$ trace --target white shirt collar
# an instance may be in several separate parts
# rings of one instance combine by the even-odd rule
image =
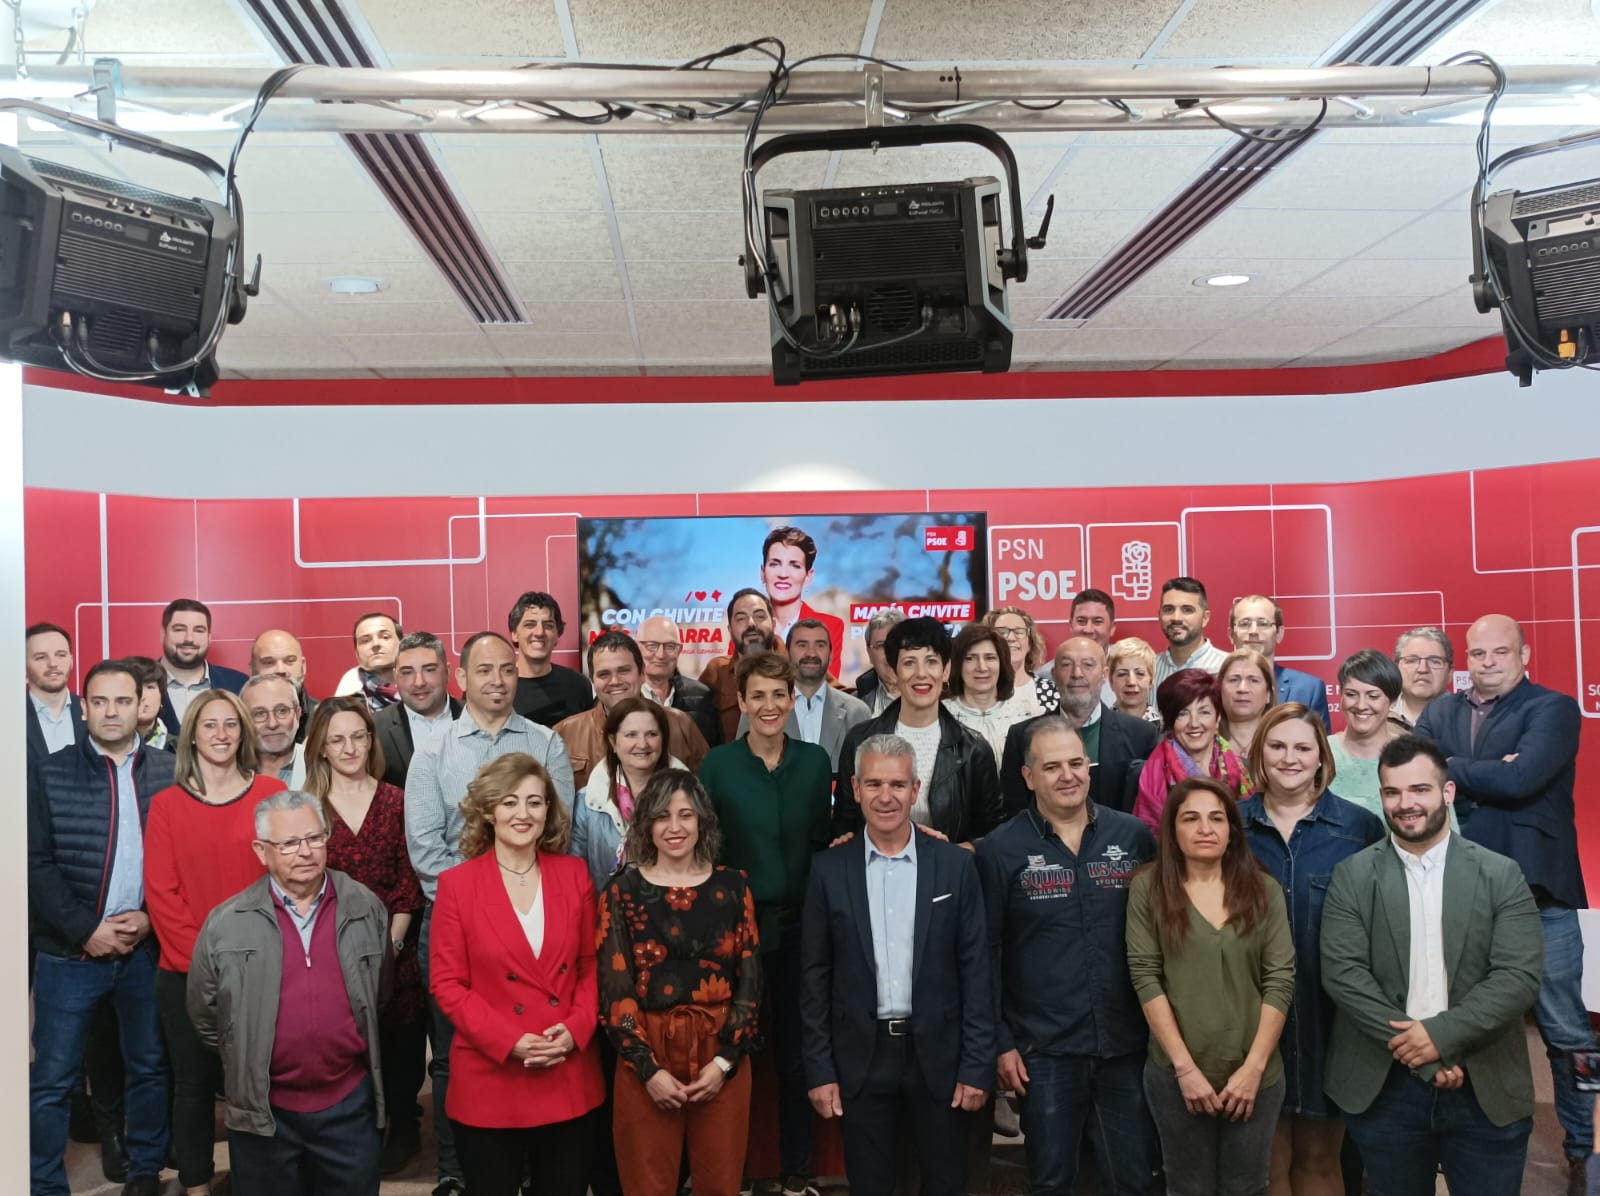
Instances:
[[[1450,839],[1448,834],[1431,848],[1420,856],[1406,849],[1396,842],[1391,833],[1391,844],[1404,866],[1409,870],[1419,870],[1424,873],[1430,873],[1444,864]]]

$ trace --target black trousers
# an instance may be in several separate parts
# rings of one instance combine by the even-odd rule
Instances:
[[[810,1103],[804,1068],[800,1003],[801,964],[798,918],[786,928],[782,946],[762,954],[762,1024],[775,1065],[778,1082],[780,1177],[812,1175],[814,1111]]]
[[[180,1181],[185,1188],[209,1185],[214,1173],[215,1108],[217,1093],[222,1083],[221,1057],[207,1048],[197,1037],[187,1012],[186,999],[187,974],[158,969],[155,982],[158,1013],[172,1071],[173,1084],[172,1145]]]
[[[525,1174],[531,1179],[530,1189],[534,1196],[584,1196],[588,1188],[592,1118],[586,1115],[568,1121],[530,1128],[498,1129],[470,1126],[452,1119],[456,1148],[464,1174],[465,1185],[471,1196],[519,1196]]]
[[[84,1067],[96,1129],[102,1137],[114,1133],[120,1136],[124,1131],[124,1072],[120,1037],[114,1001],[107,997],[98,1008],[91,1024],[85,1052]]]
[[[382,1065],[385,1105],[390,1131],[416,1132],[421,1114],[417,1098],[426,1073],[427,1016],[425,1008],[420,1017],[410,1022],[380,1026],[380,1056]]]
[[[294,1113],[272,1108],[277,1131],[271,1137],[235,1131],[228,1134],[231,1171],[235,1196],[378,1196],[381,1135],[377,1126],[373,1085],[369,1074],[346,1098],[328,1109],[313,1113]]]
[[[897,1146],[903,1135],[911,1141],[922,1178],[922,1196],[962,1196],[965,1188],[968,1114],[951,1107],[952,1092],[940,1097],[930,1093],[923,1079],[912,1035],[890,1036],[886,1024],[881,1022],[866,1083],[860,1093],[842,1099],[842,1127],[846,1174],[852,1192],[892,1194],[898,1186]]]

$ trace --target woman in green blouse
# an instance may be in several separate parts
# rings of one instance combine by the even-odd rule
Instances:
[[[1136,874],[1131,885],[1126,926],[1130,976],[1152,1033],[1144,1079],[1145,1093],[1161,1139],[1170,1196],[1256,1196],[1267,1191],[1271,1145],[1284,1090],[1278,1041],[1293,994],[1294,952],[1282,888],[1260,868],[1246,841],[1236,802],[1226,787],[1207,777],[1181,781],[1170,791],[1159,826],[1157,861]]]

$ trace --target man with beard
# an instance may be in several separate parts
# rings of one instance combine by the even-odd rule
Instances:
[[[872,716],[864,702],[829,684],[829,663],[833,655],[829,629],[821,620],[807,618],[799,621],[790,630],[786,646],[796,674],[794,701],[783,728],[789,737],[823,747],[828,752],[831,770],[837,772],[843,741],[850,730]],[[737,733],[742,737],[749,728],[748,714],[741,716]]]
[[[352,634],[358,664],[342,677],[335,691],[336,696],[363,695],[373,715],[398,702],[393,672],[403,631],[394,618],[384,612],[369,612],[357,617]]]
[[[1520,1193],[1534,1106],[1532,1077],[1522,1018],[1539,996],[1542,957],[1539,910],[1516,863],[1449,830],[1448,810],[1457,795],[1445,754],[1419,735],[1404,735],[1386,744],[1379,760],[1381,795],[1389,836],[1339,863],[1329,885],[1321,928],[1322,985],[1335,1007],[1325,1083],[1378,1191],[1397,1196],[1432,1194],[1441,1165],[1449,1190],[1503,1196]]]
[[[168,678],[160,716],[170,736],[175,739],[191,699],[213,687],[238,694],[248,678],[245,673],[208,662],[207,658],[211,639],[211,613],[208,607],[197,600],[182,598],[167,604],[162,613],[162,662]]]
[[[1227,654],[1211,644],[1204,634],[1210,615],[1205,587],[1197,579],[1179,576],[1163,583],[1159,616],[1162,630],[1170,647],[1157,656],[1154,689],[1169,676],[1183,668],[1200,668],[1215,676]]]
[[[252,677],[246,682],[240,694],[255,730],[260,757],[259,771],[263,774],[275,775],[291,789],[302,789],[305,777],[304,744],[296,741],[301,713],[295,688],[288,680],[276,674],[261,674]]]
[[[1299,702],[1309,707],[1321,720],[1326,730],[1332,730],[1325,683],[1321,679],[1278,663],[1274,655],[1285,634],[1282,608],[1272,597],[1255,594],[1236,599],[1229,610],[1229,635],[1235,649],[1254,649],[1272,663],[1278,690],[1279,703]]]
[[[1393,658],[1402,676],[1402,695],[1392,708],[1391,717],[1399,719],[1408,727],[1415,726],[1429,703],[1451,691],[1453,676],[1453,645],[1448,635],[1439,627],[1419,627],[1404,634],[1397,641]]]
[[[274,674],[284,678],[294,687],[301,714],[295,737],[296,743],[303,743],[318,700],[305,693],[305,680],[307,664],[301,645],[295,636],[285,630],[271,629],[258,635],[251,649],[250,675]]]
[[[643,656],[637,643],[625,632],[611,631],[598,636],[588,647],[588,668],[597,698],[595,707],[561,721],[554,729],[566,747],[577,789],[583,789],[593,768],[606,758],[605,725],[611,710],[620,702],[640,695],[644,669]],[[697,772],[709,749],[694,722],[681,710],[664,708],[669,726],[669,742],[663,749],[667,756],[681,761],[688,770]]]
[[[404,790],[409,766],[415,754],[440,740],[461,709],[461,703],[448,693],[448,655],[441,641],[429,631],[411,632],[400,640],[395,673],[400,702],[374,717],[375,731],[385,759],[385,781]]]
[[[723,742],[720,723],[710,689],[701,682],[682,675],[677,669],[682,647],[681,633],[675,621],[665,616],[651,616],[640,625],[637,642],[643,653],[644,677],[641,692],[643,696],[663,707],[680,710],[693,720],[708,744],[714,746]]]
[[[73,745],[83,737],[83,714],[81,700],[68,690],[73,664],[71,637],[62,627],[49,623],[38,623],[28,627],[25,634],[25,662],[28,694],[26,740],[30,756],[43,756]]]
[[[777,650],[774,608],[764,592],[746,587],[735,593],[726,605],[726,617],[729,639],[728,655],[708,661],[698,680],[710,689],[716,706],[723,743],[736,739],[740,714],[738,687],[734,671],[736,657]]]
[[[1075,635],[1058,646],[1052,675],[1059,697],[1059,709],[1039,718],[1064,717],[1081,735],[1091,767],[1089,797],[1096,805],[1130,814],[1136,799],[1138,779],[1144,761],[1154,749],[1161,729],[1155,724],[1123,713],[1103,700],[1107,656],[1097,637]],[[1000,770],[1007,812],[1013,814],[1031,807],[1034,798],[1024,776],[1029,729],[1037,719],[1015,725],[1008,732]]]
[[[591,684],[576,670],[555,664],[552,659],[566,627],[559,604],[549,593],[533,591],[522,594],[508,613],[508,628],[518,653],[515,710],[525,718],[546,727],[553,727],[562,720],[589,709],[595,704]]]

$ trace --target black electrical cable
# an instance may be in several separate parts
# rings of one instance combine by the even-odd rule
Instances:
[[[1219,116],[1208,106],[1201,106],[1201,111],[1218,126],[1245,140],[1258,143],[1279,145],[1292,144],[1306,139],[1317,131],[1327,116],[1329,105],[1327,97],[1321,97],[1319,113],[1308,125],[1293,131],[1280,129],[1270,134],[1259,134],[1244,126],[1238,125]]]

